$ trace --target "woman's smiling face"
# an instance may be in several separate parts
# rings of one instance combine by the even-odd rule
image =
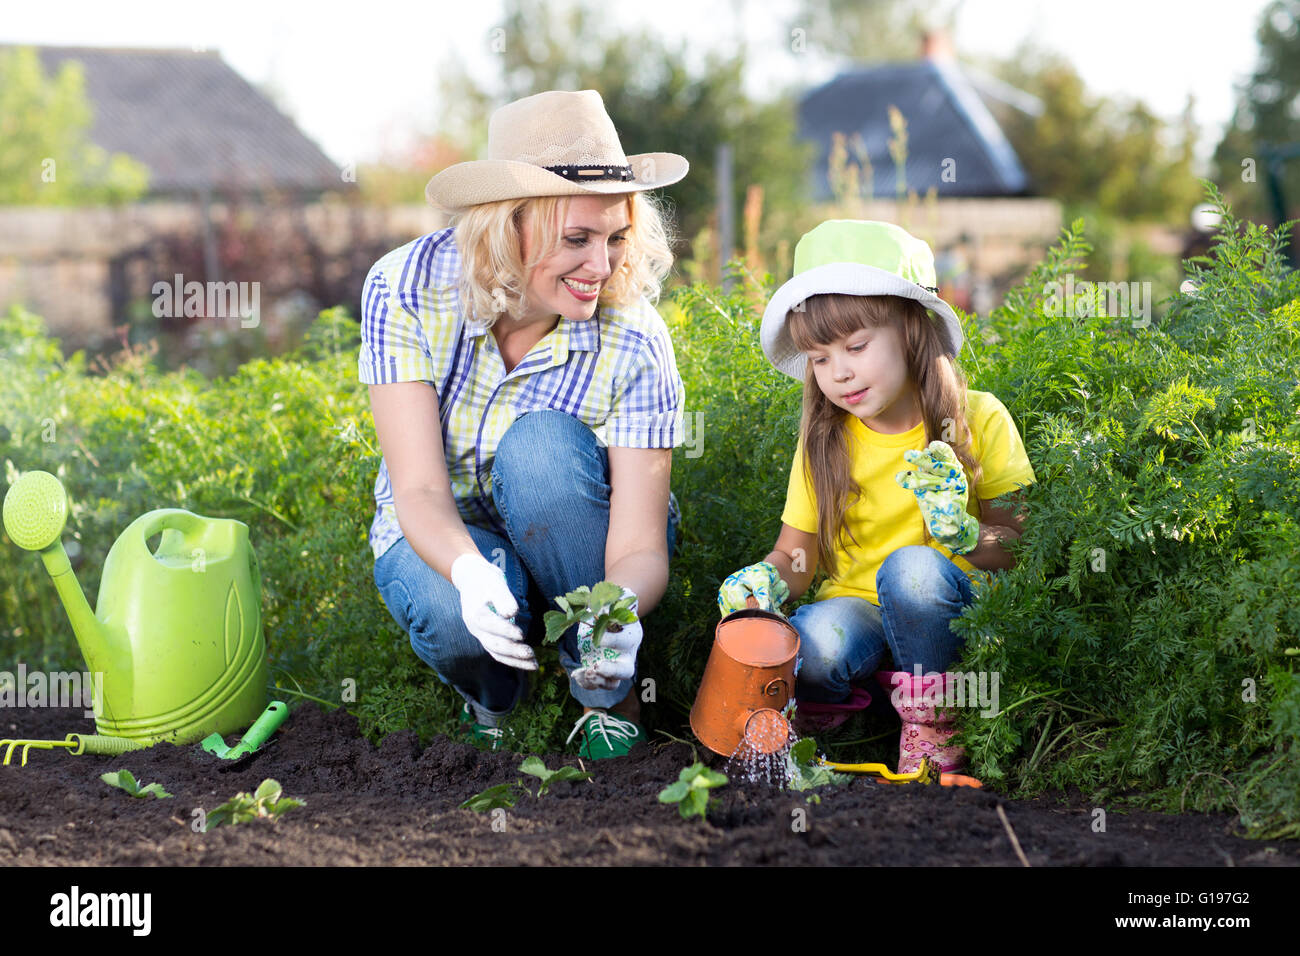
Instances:
[[[572,321],[586,321],[594,315],[599,296],[606,282],[618,268],[626,252],[630,199],[626,193],[610,196],[573,196],[568,203],[557,249],[538,264],[532,273],[526,289],[527,312],[521,323],[552,321],[557,315]],[[525,263],[533,253],[531,210],[522,221],[523,252]]]

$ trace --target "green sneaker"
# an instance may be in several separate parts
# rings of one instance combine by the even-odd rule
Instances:
[[[468,702],[464,703],[461,716],[462,729],[471,742],[487,744],[491,750],[498,750],[502,745],[504,731],[499,727],[484,725],[474,722]],[[464,731],[465,725],[468,725],[468,731]]]
[[[596,710],[586,713],[578,720],[566,741],[566,746],[581,729],[582,737],[578,752],[580,756],[595,760],[626,756],[635,744],[645,739],[644,730],[635,723],[600,710]]]

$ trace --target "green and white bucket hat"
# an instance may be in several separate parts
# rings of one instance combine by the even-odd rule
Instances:
[[[928,244],[893,223],[856,220],[827,220],[802,236],[795,248],[792,278],[778,289],[765,309],[759,337],[766,357],[779,370],[802,382],[806,372],[806,358],[794,345],[787,328],[787,314],[813,295],[828,293],[868,296],[891,295],[914,299],[942,319],[940,330],[948,353],[955,358],[964,344],[960,323],[951,307],[938,296],[933,254]]]

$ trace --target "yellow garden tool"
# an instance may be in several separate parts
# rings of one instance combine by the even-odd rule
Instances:
[[[971,776],[947,772],[940,772],[932,764],[929,757],[923,757],[920,767],[916,771],[905,773],[897,773],[880,763],[860,763],[856,764],[836,763],[818,757],[818,764],[834,771],[850,773],[865,773],[874,775],[883,783],[908,783],[915,782],[925,784],[938,783],[943,786],[963,786],[982,788],[982,782]]]
[[[103,735],[69,733],[65,740],[15,739],[0,740],[0,746],[5,748],[2,764],[9,765],[14,750],[18,747],[22,747],[21,760],[21,767],[26,765],[29,750],[33,748],[49,750],[65,747],[72,755],[90,754],[105,755],[114,755],[145,748],[149,745],[133,740]]]

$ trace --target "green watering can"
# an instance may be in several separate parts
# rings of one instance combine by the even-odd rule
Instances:
[[[253,724],[265,708],[268,676],[261,622],[261,579],[246,525],[238,520],[206,518],[181,509],[155,509],[132,522],[112,546],[104,562],[97,609],[92,613],[60,540],[68,510],[67,494],[58,478],[46,471],[29,471],[14,481],[3,502],[3,523],[10,540],[25,550],[39,551],[66,610],[90,673],[103,673],[103,700],[95,703],[98,733],[151,745],[163,741],[179,745],[197,742],[213,733],[226,734]],[[148,540],[161,532],[157,551],[149,551]]]

